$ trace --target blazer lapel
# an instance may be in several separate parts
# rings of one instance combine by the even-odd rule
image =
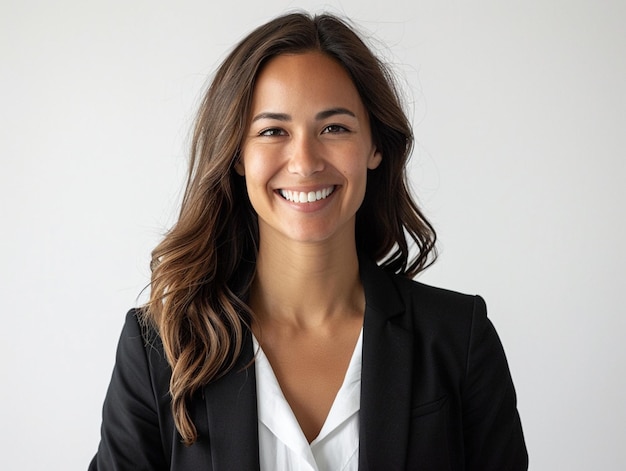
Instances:
[[[209,384],[204,389],[207,413],[212,467],[213,471],[228,470],[259,470],[258,422],[256,392],[256,383],[254,363],[251,363],[253,356],[252,337],[249,335],[245,337],[243,350],[233,369],[220,379]]]
[[[365,292],[366,306],[364,322],[360,418],[360,445],[359,470],[404,469],[410,420],[413,343],[409,316],[403,316],[405,308],[396,287],[385,273],[371,261],[361,259],[360,264],[361,277]]]

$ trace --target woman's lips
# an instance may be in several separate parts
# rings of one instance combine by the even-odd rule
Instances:
[[[326,198],[332,194],[335,190],[335,186],[330,186],[314,191],[309,191],[307,192],[303,191],[279,189],[278,192],[285,200],[296,203],[312,203]]]

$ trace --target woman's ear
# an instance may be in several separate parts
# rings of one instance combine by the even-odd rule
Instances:
[[[368,160],[367,167],[368,169],[373,170],[377,168],[380,164],[382,160],[382,155],[380,151],[374,147],[373,151]]]
[[[243,164],[241,155],[239,155],[235,163],[234,168],[238,175],[243,176],[245,175],[245,169]]]

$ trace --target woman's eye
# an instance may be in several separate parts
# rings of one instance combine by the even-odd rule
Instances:
[[[276,136],[281,136],[285,135],[285,133],[282,129],[276,128],[270,128],[262,130],[259,134],[261,136],[273,137]]]
[[[348,129],[340,125],[334,124],[326,127],[323,132],[326,133],[339,133],[348,132]]]

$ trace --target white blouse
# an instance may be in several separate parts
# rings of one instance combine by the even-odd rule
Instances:
[[[270,363],[254,337],[254,352],[258,351],[255,363],[257,390],[258,420],[260,467],[261,471],[357,471],[359,450],[359,420],[362,346],[362,330],[342,384],[335,398],[325,422],[318,436],[309,444],[281,390]]]

